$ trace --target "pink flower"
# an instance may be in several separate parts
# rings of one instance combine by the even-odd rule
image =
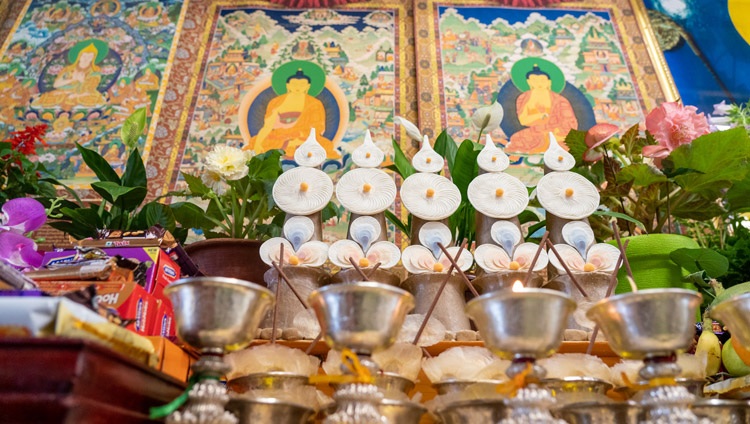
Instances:
[[[675,102],[665,102],[659,107],[651,111],[646,118],[646,128],[654,137],[658,144],[644,147],[642,152],[644,156],[652,158],[657,166],[661,166],[661,160],[665,158],[675,149],[681,145],[690,143],[695,139],[709,132],[709,125],[704,113],[697,114],[697,108],[693,106],[683,106]]]

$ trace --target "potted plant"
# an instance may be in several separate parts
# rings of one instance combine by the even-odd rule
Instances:
[[[173,203],[171,208],[177,221],[182,227],[195,229],[207,239],[189,244],[184,248],[204,274],[239,278],[263,285],[263,275],[269,268],[261,259],[259,252],[263,240],[280,235],[285,215],[275,204],[272,195],[273,184],[282,172],[281,162],[282,150],[273,150],[253,156],[241,149],[220,144],[205,156],[201,177],[182,173],[188,189],[175,195],[194,199],[199,198],[205,203],[205,209],[189,201]]]
[[[627,252],[636,281],[642,287],[664,287],[682,285],[682,270],[668,259],[670,252],[682,248],[697,248],[698,244],[689,230],[693,226],[725,219],[746,208],[750,178],[748,166],[750,159],[750,139],[745,129],[737,128],[709,133],[709,124],[704,114],[697,112],[696,108],[675,103],[665,103],[647,115],[643,134],[636,125],[617,138],[612,136],[618,131],[607,124],[599,124],[587,132],[572,130],[565,140],[577,162],[576,170],[601,188],[601,201],[604,207],[617,216],[633,218],[629,221],[622,220],[620,227],[624,235],[637,236],[630,239]],[[609,217],[591,216],[591,223],[599,238],[606,239],[612,237],[612,230],[608,225]],[[622,278],[617,292],[627,291],[629,286],[624,280],[624,271],[620,271]]]
[[[145,129],[147,116],[146,107],[137,110],[125,120],[121,128],[121,139],[129,151],[128,159],[122,176],[96,151],[75,143],[84,162],[95,174],[99,180],[91,184],[92,190],[100,196],[100,201],[82,202],[73,192],[74,201],[57,196],[45,199],[43,203],[49,208],[49,216],[54,219],[49,225],[68,234],[77,239],[101,237],[103,231],[120,230],[125,231],[144,230],[158,224],[169,231],[180,241],[188,234],[186,229],[177,227],[174,214],[169,206],[155,201],[144,202],[148,194],[146,170],[137,145],[139,139]]]

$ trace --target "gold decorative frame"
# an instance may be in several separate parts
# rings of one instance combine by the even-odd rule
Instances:
[[[674,101],[679,99],[679,95],[661,50],[658,45],[652,29],[642,0],[583,0],[558,3],[544,9],[603,10],[610,13],[622,45],[639,98],[641,108],[645,113],[665,101]],[[433,138],[446,126],[446,120],[438,54],[438,6],[457,6],[502,7],[492,0],[415,0],[415,22],[417,81],[419,96],[419,124],[423,132]]]

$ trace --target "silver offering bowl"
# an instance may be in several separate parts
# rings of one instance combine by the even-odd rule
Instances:
[[[265,288],[242,280],[218,277],[183,278],[165,288],[165,293],[170,299],[174,309],[177,334],[180,339],[191,346],[201,351],[202,356],[192,367],[197,382],[190,389],[187,407],[182,411],[177,411],[169,415],[166,423],[217,424],[232,424],[237,422],[236,417],[223,409],[229,398],[223,385],[217,380],[229,370],[222,357],[225,351],[242,348],[250,343],[261,320],[274,301],[274,295]]]
[[[636,403],[632,402],[613,402],[609,403],[593,402],[582,402],[569,404],[556,410],[553,414],[571,424],[638,424],[640,409]]]
[[[227,409],[233,412],[239,419],[239,424],[271,423],[280,424],[301,424],[308,423],[314,414],[314,410],[307,407],[288,402],[283,401],[273,398],[261,398],[253,399],[236,396],[229,401]]]
[[[704,395],[704,386],[707,384],[705,379],[680,378],[676,378],[675,381],[677,385],[684,387],[691,394],[698,398],[702,398]],[[618,387],[614,389],[614,391],[621,394],[630,399],[637,400],[637,395],[644,393],[627,387]],[[641,381],[637,384],[642,385],[649,383],[648,381]]]
[[[587,317],[597,323],[604,332],[613,350],[620,356],[627,359],[644,359],[644,365],[639,372],[639,376],[646,381],[667,381],[678,376],[680,369],[676,362],[676,353],[689,347],[694,337],[694,325],[697,309],[701,301],[701,296],[693,291],[681,289],[655,289],[617,295],[600,301],[593,305],[587,313]],[[679,422],[684,424],[704,422],[689,410],[689,406],[695,401],[695,397],[685,387],[677,385],[659,385],[644,391],[639,403],[646,412],[643,424],[667,422]]]
[[[712,308],[710,312],[711,317],[725,324],[733,337],[744,346],[750,346],[750,293],[739,295],[720,303]]]
[[[541,385],[551,391],[552,395],[556,397],[561,394],[570,394],[574,393],[579,394],[604,395],[614,387],[611,383],[597,378],[587,377],[567,377],[563,378],[553,378],[541,380]]]
[[[267,372],[251,374],[233,379],[227,382],[227,386],[229,390],[235,393],[241,394],[251,390],[285,390],[308,385],[309,376],[286,372],[276,371]]]
[[[714,423],[746,424],[750,424],[750,402],[737,400],[710,399],[706,399],[697,402],[692,405],[692,411],[697,415],[709,419]]]
[[[348,349],[356,353],[363,366],[369,369],[372,375],[378,375],[378,367],[369,357],[372,353],[386,349],[394,343],[407,314],[414,308],[414,299],[412,295],[401,289],[375,282],[362,282],[346,284],[330,285],[312,292],[308,302],[315,312],[328,345],[334,349],[341,350]],[[381,423],[384,419],[378,409],[378,404],[384,397],[375,384],[352,383],[340,385],[334,395],[338,410],[325,419],[326,424],[350,423],[354,422],[362,424]]]
[[[378,373],[373,376],[374,380],[373,384],[379,388],[382,393],[391,393],[398,392],[407,394],[414,388],[415,384],[413,381],[394,373]],[[342,384],[331,384],[334,390],[338,389]]]
[[[551,355],[561,344],[569,315],[576,309],[576,302],[569,296],[563,293],[546,289],[525,289],[495,292],[483,295],[472,300],[467,305],[467,313],[476,325],[488,349],[502,358],[511,358],[512,362],[505,373],[512,379],[531,367],[531,371],[526,380],[533,382],[544,377],[546,373],[543,367],[536,364],[536,360]],[[550,415],[549,408],[556,402],[549,391],[532,383],[527,387],[521,388],[513,398],[507,400],[508,416],[500,421],[501,424],[544,423],[562,423]]]
[[[314,310],[323,330],[327,344],[332,348],[338,350],[349,349],[358,354],[369,355],[377,351],[386,349],[393,344],[408,312],[414,308],[414,297],[406,291],[388,285],[372,282],[357,283],[330,285],[312,292],[309,298],[309,304]]]
[[[505,418],[508,412],[505,403],[500,400],[486,400],[481,399],[477,400],[459,401],[451,403],[445,407],[435,411],[444,424],[466,424],[489,423],[496,423]]]
[[[392,424],[415,424],[419,422],[423,415],[427,412],[426,408],[419,404],[414,402],[389,399],[382,399],[378,405],[378,409],[381,415],[385,418],[385,422]]]

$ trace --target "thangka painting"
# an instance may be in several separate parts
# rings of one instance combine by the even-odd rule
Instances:
[[[277,8],[267,2],[250,2],[215,6],[207,23],[205,52],[193,91],[193,102],[184,134],[179,170],[185,173],[197,173],[204,153],[217,144],[229,144],[257,153],[273,149],[284,149],[284,166],[294,166],[293,156],[297,147],[305,141],[313,127],[319,143],[326,148],[327,159],[322,168],[333,175],[351,166],[350,152],[362,142],[366,130],[370,131],[375,142],[386,152],[392,152],[391,141],[394,136],[394,117],[406,113],[402,87],[407,70],[404,65],[406,28],[406,6],[401,2],[372,2],[347,8],[298,10]],[[178,174],[171,177],[180,186]]]
[[[119,129],[123,121],[137,108],[148,107],[150,116],[158,116],[160,96],[169,70],[170,59],[179,22],[183,12],[183,0],[27,0],[24,5],[2,49],[0,64],[0,139],[5,138],[9,132],[30,125],[47,124],[46,146],[38,149],[39,159],[53,175],[76,187],[83,187],[93,180],[94,173],[83,164],[75,146],[76,142],[99,151],[112,165],[121,170],[125,163],[126,148],[120,140]],[[149,153],[152,138],[150,130],[149,137],[142,138],[141,151]]]
[[[416,105],[404,101],[409,96],[414,97],[413,48],[407,41],[413,34],[411,18],[407,16],[411,5],[397,0],[371,1],[334,9],[285,9],[266,1],[247,0],[214,4],[208,8],[201,47],[196,64],[195,77],[190,81],[187,117],[178,133],[179,147],[173,173],[165,190],[183,188],[181,173],[198,174],[205,154],[216,145],[227,144],[258,154],[273,149],[284,149],[283,164],[284,168],[295,166],[294,153],[315,128],[317,141],[326,149],[327,158],[322,167],[335,180],[351,167],[351,152],[362,143],[368,129],[375,143],[390,156],[393,138],[402,139],[394,125],[394,116],[416,117]],[[345,229],[346,214],[332,233]]]
[[[562,145],[570,129],[586,130],[601,122],[613,123],[624,129],[643,121],[648,109],[667,99],[676,98],[670,75],[663,63],[663,58],[653,44],[653,35],[646,23],[642,2],[625,0],[566,2],[543,8],[517,8],[492,6],[490,1],[441,1],[420,0],[416,9],[418,78],[420,85],[420,125],[436,133],[444,128],[455,140],[476,139],[480,129],[472,125],[471,117],[476,109],[497,102],[503,107],[504,114],[500,127],[490,133],[494,140],[502,144],[516,167],[515,172],[527,182],[533,182],[541,172],[540,164],[541,154],[548,148],[550,132]]]

